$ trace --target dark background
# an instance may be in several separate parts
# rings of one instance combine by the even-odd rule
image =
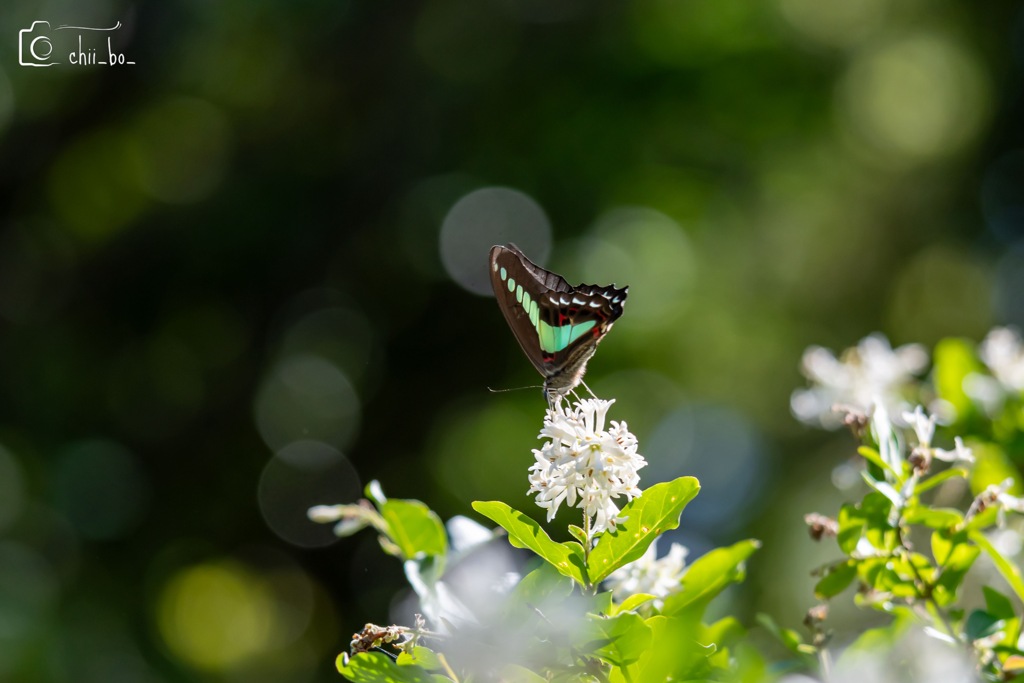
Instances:
[[[705,485],[676,536],[696,553],[752,535],[766,541],[732,607],[747,616],[764,609],[794,627],[812,601],[808,571],[831,554],[808,541],[800,517],[811,508],[833,513],[843,498],[826,480],[853,447],[848,439],[803,428],[788,412],[802,351],[810,343],[839,349],[878,329],[897,344],[955,335],[980,340],[994,323],[1024,323],[1024,150],[1021,139],[1024,14],[1016,1],[858,0],[659,0],[631,3],[584,0],[272,1],[16,2],[0,16],[0,679],[21,681],[338,680],[332,660],[365,621],[387,623],[389,602],[404,583],[398,562],[382,554],[370,533],[337,542],[303,516],[310,504],[354,501],[372,478],[391,496],[422,498],[446,519],[492,497],[540,514],[524,491],[544,405],[539,390],[488,393],[538,382],[489,296],[481,296],[487,246],[511,240],[573,282],[630,284],[627,310],[590,365],[589,384],[637,434],[648,461],[643,484],[692,473]],[[57,62],[72,34],[55,26],[121,27],[83,37],[106,49],[105,37],[135,65],[30,67],[19,64],[19,41],[35,21],[47,21]]]

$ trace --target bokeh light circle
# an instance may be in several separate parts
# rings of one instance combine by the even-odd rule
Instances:
[[[646,207],[622,207],[609,211],[600,217],[588,237],[575,250],[577,262],[573,272],[581,273],[586,283],[629,285],[628,313],[631,329],[670,326],[686,309],[696,281],[697,266],[689,238],[681,226],[665,214]]]
[[[849,47],[863,40],[882,23],[887,11],[890,0],[846,0],[836,3],[821,2],[817,0],[777,0],[780,14],[802,36],[816,43],[832,47]]]
[[[82,536],[92,539],[112,539],[125,536],[142,524],[144,511],[148,508],[151,485],[136,457],[120,444],[105,440],[86,440],[69,445],[56,461],[53,474],[54,505],[69,521]]]
[[[229,669],[261,653],[272,644],[274,613],[273,597],[266,582],[243,564],[230,561],[221,561],[201,564],[184,569],[170,579],[163,588],[157,604],[157,626],[164,643],[177,658],[198,669],[213,671]]]
[[[19,643],[27,646],[27,640],[36,635],[46,620],[53,618],[59,592],[58,578],[52,565],[32,548],[14,541],[0,541],[0,604],[2,608],[2,618],[0,622],[0,655],[8,647],[17,647]],[[3,673],[4,657],[0,656],[0,673]]]
[[[451,278],[470,292],[483,295],[492,294],[488,271],[488,252],[493,245],[513,242],[523,250],[532,261],[543,264],[549,254],[551,245],[551,228],[548,218],[537,202],[523,192],[503,187],[487,187],[473,191],[459,199],[448,212],[441,226],[440,239],[440,252],[443,265]]]
[[[696,476],[702,484],[701,495],[686,508],[686,521],[713,538],[720,538],[730,530],[742,527],[752,506],[752,496],[764,483],[765,458],[760,437],[754,428],[742,415],[726,408],[702,405],[683,405],[667,415],[641,445],[641,451],[650,464],[641,472],[644,488],[658,481],[667,481],[682,476]]]
[[[285,357],[273,367],[262,384],[255,401],[255,415],[257,427],[266,444],[276,451],[295,441],[306,439],[318,440],[338,448],[345,448],[354,437],[358,429],[361,411],[359,399],[347,376],[335,365],[317,355],[299,354]]]
[[[336,540],[331,525],[315,524],[307,517],[307,510],[314,505],[352,502],[359,498],[362,489],[356,469],[337,449],[318,441],[303,440],[292,443],[279,450],[263,469],[258,486],[258,498],[261,511],[268,526],[282,539],[300,547],[316,547],[328,545]]]
[[[868,143],[877,151],[902,161],[928,161],[958,152],[976,137],[988,116],[990,104],[989,85],[974,57],[956,43],[937,35],[922,34],[907,37],[863,51],[852,62],[839,88],[839,104],[844,120],[859,139]]]

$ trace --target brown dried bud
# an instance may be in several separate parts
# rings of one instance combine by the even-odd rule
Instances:
[[[860,409],[850,405],[844,404],[834,404],[831,411],[842,414],[843,418],[842,423],[850,429],[855,438],[860,440],[866,432],[870,421],[868,415]]]
[[[383,627],[368,623],[361,632],[353,634],[350,644],[350,649],[352,656],[361,652],[368,652],[385,644],[391,643],[404,638],[407,634],[408,628],[395,625]]]
[[[932,459],[931,449],[920,446],[916,446],[912,451],[907,460],[917,474],[922,475],[927,474],[930,470]]]
[[[836,520],[819,513],[813,512],[804,516],[804,521],[808,526],[810,535],[813,540],[820,541],[824,536],[835,537],[838,532],[838,524]]]
[[[806,614],[803,623],[809,628],[814,629],[823,622],[824,622],[828,615],[829,610],[828,605],[823,603],[810,608]]]

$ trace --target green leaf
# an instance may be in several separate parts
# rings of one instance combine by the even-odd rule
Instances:
[[[570,524],[568,527],[568,530],[573,537],[582,545],[585,545],[587,541],[585,531],[579,526]]]
[[[974,516],[965,524],[964,528],[969,531],[974,530],[982,530],[990,527],[998,522],[999,512],[998,506],[990,506]]]
[[[652,634],[652,642],[636,666],[637,674],[631,677],[634,682],[661,681],[671,680],[686,681],[705,679],[709,670],[707,659],[710,653],[699,643],[698,636],[701,629],[698,616],[691,614],[668,617],[661,615],[651,617],[644,621],[650,627]]]
[[[651,630],[642,617],[634,613],[626,612],[610,618],[593,615],[589,615],[581,637],[580,650],[594,654],[612,665],[623,667],[637,662],[651,644],[652,636]]]
[[[478,502],[472,504],[474,509],[506,530],[510,543],[515,547],[529,549],[549,563],[561,574],[574,580],[582,586],[588,586],[583,559],[583,548],[576,542],[555,543],[534,519],[500,501]]]
[[[871,476],[866,469],[861,471],[862,478],[871,488],[885,497],[895,506],[899,507],[903,505],[905,501],[895,487],[887,482],[877,480]]]
[[[764,613],[758,613],[756,617],[759,624],[778,640],[785,648],[802,659],[806,659],[806,657],[814,652],[814,648],[810,645],[804,643],[799,633],[793,629],[783,628],[778,625],[771,616]]]
[[[932,508],[928,506],[917,504],[906,509],[903,514],[903,522],[910,524],[919,524],[934,529],[944,529],[954,527],[962,523],[963,515],[958,510],[945,508]]]
[[[1006,621],[987,612],[980,610],[974,610],[969,615],[964,626],[965,635],[972,641],[980,638],[989,636],[1003,629]]]
[[[730,648],[737,644],[742,637],[746,635],[746,631],[743,627],[738,619],[734,617],[727,616],[705,627],[701,636],[701,642],[710,643],[715,643],[720,648]]]
[[[662,613],[668,615],[692,612],[701,615],[709,602],[731,584],[741,581],[745,576],[744,563],[760,546],[760,541],[749,539],[737,543],[729,547],[712,550],[691,564],[684,575],[682,581],[683,586],[681,591],[666,598]]]
[[[814,589],[814,596],[819,599],[828,599],[840,593],[848,587],[857,576],[857,563],[853,560],[848,560],[830,568],[828,572],[819,580]]]
[[[616,613],[631,611],[635,610],[640,606],[657,598],[656,596],[645,593],[638,593],[629,596],[619,605],[617,606]]]
[[[682,477],[670,482],[659,483],[645,490],[640,497],[635,498],[622,509],[621,515],[626,518],[615,530],[600,535],[598,545],[590,552],[589,573],[595,584],[607,578],[613,571],[641,557],[650,545],[659,535],[678,526],[680,513],[699,491],[699,482],[693,477]]]
[[[380,512],[388,527],[388,537],[400,550],[404,559],[412,559],[422,555],[433,556],[444,556],[447,549],[447,541],[444,526],[439,517],[422,502],[414,500],[395,500],[386,501],[380,505]]]
[[[397,660],[398,665],[415,665],[427,670],[432,671],[441,670],[443,667],[437,654],[428,648],[420,646],[413,648],[413,653],[403,652],[399,653]]]
[[[521,608],[525,605],[540,606],[560,602],[572,595],[574,583],[571,579],[563,575],[551,564],[545,562],[522,578],[510,592],[509,599],[505,601],[506,606],[511,607]]]
[[[940,564],[941,573],[934,587],[933,596],[937,604],[941,606],[948,606],[956,600],[956,594],[964,578],[981,551],[978,547],[967,542],[966,535],[963,531],[949,536],[952,545]],[[937,555],[935,561],[940,561]]]
[[[914,492],[915,496],[919,495],[953,478],[967,478],[969,474],[968,470],[954,467],[940,472],[919,482],[915,488]]]
[[[860,656],[871,657],[877,657],[879,652],[887,652],[905,634],[915,621],[914,615],[910,608],[901,606],[892,610],[895,619],[887,626],[867,630],[858,637],[844,652],[839,659],[840,666],[847,659]]]
[[[847,555],[852,554],[862,536],[867,520],[866,516],[859,508],[852,504],[844,504],[840,509],[837,520],[838,525],[837,542],[842,552]]]
[[[432,674],[418,666],[412,665],[400,665],[383,653],[374,652],[372,653],[360,653],[350,657],[343,653],[337,658],[336,665],[339,673],[355,683],[438,683],[442,682],[451,683],[447,677]]]
[[[857,449],[857,451],[860,455],[883,470],[890,472],[895,477],[899,478],[900,474],[888,463],[884,461],[876,449],[866,446],[862,446]]]
[[[1018,599],[1024,600],[1024,580],[1018,567],[1000,553],[984,534],[979,531],[971,531],[967,533],[970,538],[978,547],[989,555],[998,570],[1014,592]]]
[[[998,591],[988,586],[982,586],[982,590],[984,595],[986,606],[986,611],[991,614],[1000,619],[1010,619],[1015,617],[1015,613],[1012,602],[1009,597]]]

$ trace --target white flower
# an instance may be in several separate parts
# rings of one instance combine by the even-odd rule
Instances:
[[[914,429],[919,444],[914,449],[914,453],[919,454],[926,458],[934,458],[947,462],[961,462],[974,463],[974,458],[971,449],[966,447],[961,437],[957,436],[954,440],[955,446],[952,451],[944,449],[932,447],[931,442],[934,436],[936,420],[935,415],[928,415],[919,404],[913,412],[904,412],[902,416],[906,424]]]
[[[913,428],[916,434],[919,446],[926,449],[931,448],[931,441],[934,435],[936,420],[935,415],[927,415],[919,404],[913,412],[904,412],[902,416],[907,425]]]
[[[1019,334],[1015,330],[1004,327],[998,327],[991,330],[979,347],[979,355],[981,359],[990,369],[995,377],[1006,389],[1017,392],[1024,391],[1024,347]]]
[[[688,549],[681,544],[673,543],[668,554],[661,558],[657,558],[657,541],[654,541],[641,558],[614,571],[605,582],[607,587],[611,590],[615,599],[620,602],[631,595],[645,593],[653,595],[659,599],[654,603],[660,607],[661,599],[680,590],[682,586],[681,579],[685,572]]]
[[[592,531],[596,534],[618,523],[619,508],[613,500],[624,496],[628,501],[640,495],[638,470],[647,464],[637,450],[638,443],[635,436],[629,432],[625,422],[610,422],[610,429],[605,429],[606,414],[613,402],[594,398],[577,401],[569,411],[561,402],[547,410],[543,427],[538,438],[549,439],[539,450],[534,450],[536,461],[530,469],[530,493],[537,493],[536,503],[548,511],[547,520],[552,520],[563,501],[569,506],[582,508],[586,517],[592,521]]]
[[[886,338],[879,334],[873,334],[861,340],[856,347],[848,349],[838,358],[829,350],[816,346],[809,347],[802,358],[802,372],[814,386],[794,392],[791,398],[791,408],[795,416],[802,421],[833,429],[842,424],[841,417],[832,410],[838,403],[868,414],[873,404],[882,403],[894,411],[905,405],[900,393],[928,363],[928,354],[920,344],[909,344],[893,349]]]
[[[955,462],[960,461],[968,463],[974,463],[974,457],[971,449],[965,446],[961,437],[958,436],[954,438],[955,447],[953,451],[937,448],[932,451],[935,458],[947,462]]]

